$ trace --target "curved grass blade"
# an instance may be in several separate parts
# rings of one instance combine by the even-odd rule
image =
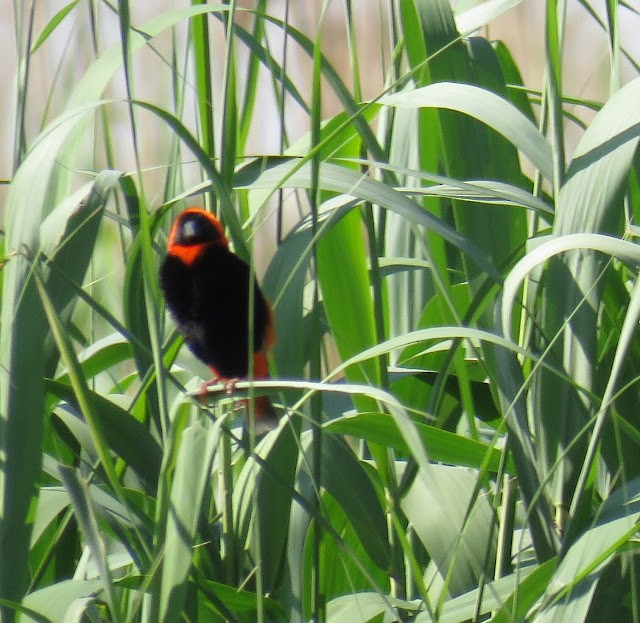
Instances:
[[[431,460],[454,465],[470,467],[478,469],[482,467],[497,474],[501,461],[501,451],[482,442],[467,438],[461,435],[419,422],[414,423],[423,441],[426,450]],[[363,439],[393,448],[403,453],[408,453],[408,447],[390,416],[380,413],[370,413],[344,416],[325,423],[324,428],[331,432]],[[507,473],[514,473],[515,467],[509,459],[506,468]]]
[[[640,79],[635,79],[613,95],[588,127],[576,150],[557,198],[554,234],[604,233],[620,236],[624,226],[623,197],[640,134],[640,115],[633,103],[640,95]],[[595,389],[598,354],[598,310],[601,298],[603,257],[588,250],[577,250],[552,262],[546,275],[539,322],[541,334],[546,343],[551,343],[547,356],[559,361],[565,370],[570,371],[574,384],[589,392]],[[532,384],[533,402],[539,408],[541,430],[537,433],[546,459],[544,470],[554,469],[552,484],[554,501],[560,515],[559,524],[563,527],[566,520],[566,512],[576,491],[577,473],[572,467],[581,462],[587,443],[585,436],[576,446],[573,441],[599,406],[583,396],[577,395],[573,384],[565,384],[541,371]],[[581,532],[590,513],[587,504],[578,509],[568,539]],[[563,457],[564,450],[574,443],[570,456]],[[559,459],[559,468],[554,466]]]
[[[636,244],[611,236],[593,233],[576,233],[558,236],[554,236],[525,255],[513,268],[505,280],[503,288],[503,298],[501,312],[502,329],[507,339],[512,339],[510,321],[511,316],[518,292],[523,282],[534,270],[538,265],[564,252],[574,250],[594,250],[633,264],[640,264],[640,247]]]
[[[468,84],[445,82],[439,82],[414,90],[383,96],[378,103],[398,107],[411,108],[432,107],[458,111],[476,119],[493,129],[518,148],[547,179],[552,179],[553,171],[551,167],[552,157],[551,148],[544,137],[530,120],[508,101],[489,90]]]
[[[484,253],[471,242],[446,223],[432,215],[418,204],[389,186],[357,171],[330,163],[321,162],[319,173],[319,187],[324,190],[342,193],[353,197],[357,197],[392,211],[436,233],[473,259],[480,269],[499,282],[502,278],[497,270],[487,259]],[[263,188],[274,190],[278,188],[311,188],[311,172],[309,163],[300,164],[299,160],[276,157],[255,160],[237,171],[233,187],[246,189]]]
[[[46,260],[45,266],[51,270],[46,280],[54,307],[60,315],[62,323],[66,325],[70,320],[76,301],[76,289],[69,283],[82,284],[93,254],[98,231],[109,194],[113,189],[117,188],[121,172],[106,170],[99,173],[90,185],[85,185],[52,211],[43,222],[40,228],[41,245],[40,249]],[[45,376],[51,378],[54,374],[58,359],[58,353],[49,337],[45,353]]]

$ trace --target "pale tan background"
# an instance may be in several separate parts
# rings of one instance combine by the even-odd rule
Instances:
[[[86,1],[80,2],[33,58],[30,74],[25,127],[28,142],[32,143],[42,127],[63,110],[66,98],[93,58]],[[609,59],[605,34],[577,1],[569,1],[566,37],[567,46],[564,88],[568,95],[604,100],[608,94]],[[0,179],[11,179],[15,120],[15,81],[17,69],[17,48],[23,47],[32,2],[0,1],[0,39],[2,46],[0,112],[4,120],[0,134]],[[533,88],[541,88],[544,72],[544,0],[525,0],[493,24],[485,35],[504,40],[516,58],[527,85]],[[382,57],[389,62],[386,33],[388,0],[354,0],[364,97],[378,94],[382,84]],[[155,53],[145,49],[135,55],[135,96],[165,106],[169,103],[169,72]],[[327,55],[348,84],[353,84],[348,65],[343,1],[330,2],[323,38]],[[258,153],[277,153],[279,141],[270,81],[263,80],[259,105],[261,110],[252,131],[250,149]],[[148,123],[149,116],[139,115],[142,167],[162,166],[170,137],[157,122]],[[131,146],[126,106],[120,106],[115,113],[114,140],[117,146],[117,167],[131,171],[135,165]],[[315,37],[322,0],[290,0],[290,23]],[[185,0],[131,1],[132,22],[137,25],[170,8],[188,6]],[[307,58],[291,43],[289,47],[288,70],[303,95],[308,98],[311,67]],[[118,42],[117,17],[100,2],[99,6],[98,39],[99,53]],[[634,54],[640,29],[640,17],[621,7],[620,18],[623,44]],[[38,35],[53,15],[67,4],[66,0],[36,0],[34,34]],[[212,20],[214,83],[221,84],[224,43],[219,22]],[[288,103],[286,120],[289,136],[293,141],[308,129],[308,121],[297,105]],[[124,98],[123,82],[120,75],[111,84],[104,97],[118,99]],[[273,54],[279,57],[282,47],[281,31],[272,29],[270,34]],[[153,41],[160,53],[166,56],[170,49],[170,38],[167,34]],[[340,103],[328,97],[323,103],[326,117],[340,111]],[[88,153],[85,165],[99,168],[104,162],[100,153]],[[149,201],[160,199],[160,190],[154,191],[154,173],[149,173]],[[269,11],[281,17],[284,13],[284,0],[273,0]],[[636,76],[624,60],[621,65],[623,83]],[[588,121],[592,113],[576,108],[575,113]],[[185,44],[185,27],[178,28],[178,42]],[[479,3],[472,0],[462,0],[454,4],[466,7]],[[602,13],[605,0],[594,0],[594,8]],[[570,128],[570,144],[580,134],[576,128]],[[0,188],[0,207],[4,204],[7,189]],[[239,19],[246,25],[250,23],[249,16],[240,14]],[[639,0],[631,0],[630,5],[640,9]],[[187,102],[186,111],[192,111],[192,102]],[[243,6],[252,6],[251,0],[244,0]],[[214,94],[214,107],[220,105]]]

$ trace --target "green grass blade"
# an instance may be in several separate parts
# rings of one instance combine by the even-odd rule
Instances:
[[[635,479],[619,487],[601,506],[593,522],[586,531],[577,538],[559,565],[547,588],[542,613],[535,619],[547,623],[554,623],[567,620],[576,621],[586,620],[590,602],[597,583],[606,567],[605,566],[635,534],[640,516],[640,480]]]
[[[640,79],[635,79],[613,95],[591,123],[578,145],[568,169],[566,182],[561,189],[557,201],[554,231],[559,234],[585,232],[621,234],[623,216],[620,204],[638,143],[640,115],[633,103],[640,95]]]
[[[342,359],[345,360],[376,343],[376,335],[366,256],[366,248],[361,232],[362,222],[358,212],[354,211],[344,217],[323,237],[318,246],[318,276],[322,289],[324,308]],[[353,382],[368,382],[374,385],[380,385],[380,374],[378,366],[372,361],[370,366],[346,370],[347,374]]]
[[[240,153],[244,153],[252,121],[254,116],[255,106],[258,94],[258,84],[260,73],[259,63],[264,62],[267,57],[268,51],[262,45],[266,34],[263,14],[267,5],[267,0],[260,0],[256,3],[253,28],[251,33],[234,25],[234,36],[240,40],[244,39],[239,30],[243,30],[245,41],[250,41],[251,50],[260,50],[259,53],[249,54],[246,67],[246,81],[243,100],[239,110],[238,133],[238,146]],[[267,67],[274,81],[283,75],[285,70],[279,70],[273,65],[266,62]]]
[[[624,213],[622,200],[638,141],[638,113],[631,101],[640,93],[640,80],[636,79],[612,96],[587,129],[576,150],[557,200],[554,233],[558,235],[583,232],[607,233],[619,236],[623,230]],[[562,340],[556,340],[549,354],[569,372],[577,385],[587,391],[594,389],[597,360],[597,310],[601,294],[600,274],[603,266],[602,257],[589,252],[576,251],[552,263],[545,278],[544,311],[541,328],[546,341],[564,333]],[[578,396],[574,388],[542,372],[533,387],[545,431],[541,442],[548,460],[546,468],[550,469],[568,444],[572,443],[597,406]],[[583,438],[571,458],[561,461],[552,485],[556,504],[569,506],[574,495],[577,476],[572,467],[585,450],[587,441]],[[576,531],[585,519],[586,508],[576,509]]]
[[[114,589],[113,578],[108,562],[106,547],[99,529],[95,510],[87,489],[86,483],[82,481],[74,469],[64,466],[60,466],[60,474],[70,498],[77,518],[91,553],[93,561],[98,568],[104,596],[114,621],[124,621]]]
[[[0,351],[2,359],[0,389],[1,403],[0,440],[3,459],[0,474],[1,515],[0,526],[0,543],[4,553],[0,561],[0,593],[4,598],[20,602],[28,586],[28,556],[31,525],[27,519],[35,484],[40,477],[41,447],[43,436],[42,406],[44,396],[42,347],[46,333],[45,320],[30,270],[30,263],[26,258],[18,256],[6,267],[3,282],[1,345]],[[2,609],[2,616],[11,622],[12,616],[8,609]],[[23,434],[27,428],[30,434]]]
[[[82,413],[89,427],[98,456],[107,475],[109,483],[120,500],[124,500],[124,494],[116,472],[109,448],[105,440],[101,421],[95,416],[89,393],[87,383],[75,354],[69,336],[65,333],[61,320],[54,307],[45,285],[38,274],[34,272],[36,279],[36,284],[40,298],[56,344],[60,351],[61,358],[69,371],[70,382]]]
[[[197,108],[198,133],[200,142],[204,151],[214,161],[216,152],[215,145],[213,108],[212,71],[210,59],[209,16],[206,12],[193,17],[190,21],[191,44],[194,61],[195,93]],[[215,196],[212,192],[208,197],[208,209],[215,212],[216,203]],[[205,0],[192,0],[192,6],[206,5]]]
[[[566,9],[566,0],[546,0],[546,25],[545,40],[546,62],[546,100],[547,98],[551,140],[553,147],[553,178],[548,178],[553,180],[554,195],[557,197],[565,179],[565,155],[564,132],[562,109],[562,50],[564,34],[564,13]]]
[[[31,46],[31,54],[34,54],[43,43],[55,32],[59,25],[65,18],[75,7],[78,4],[79,0],[72,0],[58,11],[46,25],[40,33],[34,40]]]
[[[226,39],[225,60],[224,64],[225,72],[223,80],[222,128],[220,162],[220,168],[222,176],[227,185],[231,185],[234,170],[236,166],[237,120],[238,113],[237,108],[236,79],[235,44],[235,31],[234,27],[236,12],[236,0],[231,0],[225,28],[227,37]]]
[[[492,527],[492,509],[485,495],[475,495],[477,474],[459,467],[432,465],[428,479],[418,476],[401,501],[402,508],[437,568],[446,589],[450,595],[457,596],[477,586],[483,576],[492,577],[496,543]]]
[[[148,484],[150,494],[156,491],[162,456],[159,444],[151,435],[146,427],[128,412],[123,409],[113,402],[90,390],[88,394],[96,418],[101,422],[101,428],[104,432],[106,442],[111,449]],[[64,383],[48,380],[46,384],[47,392],[59,399],[67,402],[79,410],[79,405],[72,388]]]
[[[210,477],[210,468],[219,435],[219,427],[215,426],[208,429],[198,424],[184,429],[178,450],[171,494],[165,541],[161,587],[159,619],[170,623],[180,620],[187,591],[189,569],[193,558],[196,533],[206,485]]]
[[[249,542],[253,560],[262,560],[263,586],[265,592],[272,593],[281,591],[282,573],[285,560],[289,523],[292,501],[291,493],[295,482],[299,450],[299,445],[296,439],[302,423],[297,419],[289,423],[285,423],[258,444],[255,451],[258,458],[245,463],[233,491],[234,505],[237,515],[234,523],[237,527],[236,534],[240,543]],[[250,526],[252,521],[256,523],[260,533],[258,542],[250,536]]]

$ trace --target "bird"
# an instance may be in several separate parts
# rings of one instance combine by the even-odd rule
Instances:
[[[168,240],[166,255],[160,267],[160,284],[169,310],[188,347],[196,357],[208,366],[214,379],[203,384],[203,395],[206,386],[221,382],[225,384],[228,393],[232,393],[235,383],[249,377],[250,319],[250,287],[253,287],[253,312],[252,316],[253,344],[253,379],[270,379],[267,357],[276,340],[273,312],[248,264],[231,251],[222,223],[215,215],[201,208],[191,207],[181,212],[173,223]],[[254,402],[255,426],[256,433],[261,434],[276,427],[278,422],[277,412],[268,396],[257,396]]]

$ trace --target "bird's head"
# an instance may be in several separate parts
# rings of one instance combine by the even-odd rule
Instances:
[[[228,246],[228,242],[226,238],[222,224],[214,215],[200,208],[188,208],[177,217],[172,228],[168,244],[169,248],[177,246],[185,247],[213,243]]]
[[[224,229],[220,221],[212,214],[200,208],[188,208],[179,215],[175,220],[170,233],[167,250],[169,255],[177,256],[183,263],[190,265],[194,263],[205,249],[218,245],[228,250],[228,241],[224,233]]]

